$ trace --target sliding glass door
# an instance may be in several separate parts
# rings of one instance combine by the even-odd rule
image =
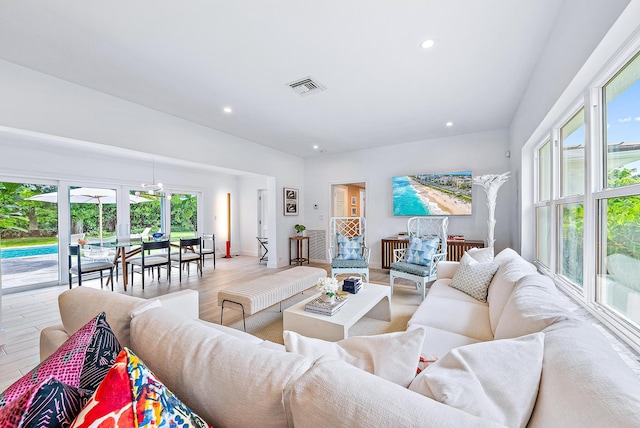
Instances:
[[[57,283],[59,278],[58,253],[58,207],[57,200],[46,202],[37,199],[38,195],[47,194],[55,194],[58,186],[36,183],[0,182],[0,258],[2,265],[2,287],[5,291],[9,289],[37,284]]]

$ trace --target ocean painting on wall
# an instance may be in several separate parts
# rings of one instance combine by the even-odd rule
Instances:
[[[461,171],[446,173],[410,175],[393,177],[393,200],[394,216],[418,216],[441,215],[470,215],[472,211],[472,171]]]

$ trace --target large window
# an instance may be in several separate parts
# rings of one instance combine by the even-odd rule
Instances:
[[[562,196],[578,195],[584,193],[585,161],[585,139],[584,112],[582,108],[578,113],[569,120],[560,130],[561,138],[561,158],[562,162],[561,167],[561,192]]]
[[[551,211],[549,206],[542,206],[540,207],[536,207],[536,234],[537,238],[536,247],[536,256],[538,261],[542,263],[545,267],[549,268],[551,260],[550,248],[551,242],[550,237],[551,233]]]
[[[171,235],[172,239],[176,239],[186,237],[193,237],[197,236],[197,195],[184,193],[178,194],[171,194],[170,204],[171,218]]]
[[[572,284],[582,288],[583,278],[583,250],[584,210],[582,204],[564,204],[559,206],[561,223],[560,224],[560,232],[561,238],[559,251],[560,259],[558,265],[558,270],[560,274]]]
[[[599,218],[599,239],[598,254],[599,262],[596,301],[604,307],[612,311],[636,328],[640,326],[640,131],[640,54],[636,56],[614,76],[603,88],[604,105],[602,114],[606,124],[602,147],[606,148],[604,157],[606,177],[602,177],[605,184],[604,189],[596,193]]]
[[[560,121],[548,131],[548,135],[535,150],[536,191],[534,203],[535,215],[535,239],[537,263],[559,279],[558,283],[573,295],[608,325],[622,332],[640,348],[640,54],[636,53],[625,65],[602,76],[598,87],[584,89],[584,106],[589,106],[588,115],[583,107],[566,116],[568,120]]]
[[[603,114],[606,123],[604,139],[605,147],[607,148],[606,155],[607,187],[618,187],[636,183],[634,176],[637,176],[640,165],[640,53],[629,63],[610,81],[604,87],[605,108]]]

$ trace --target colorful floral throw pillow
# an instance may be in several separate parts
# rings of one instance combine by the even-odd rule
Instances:
[[[93,397],[81,412],[71,426],[72,428],[89,427],[105,427],[166,428],[209,427],[206,422],[186,406],[162,384],[134,353],[125,347],[118,357],[114,365],[96,391]]]
[[[73,387],[78,387],[94,391],[110,369],[121,349],[120,345],[106,320],[106,314],[102,312],[75,333],[54,353],[27,374],[14,383],[0,395],[0,408],[19,397],[32,387],[51,377],[55,377],[59,381]]]
[[[34,386],[5,406],[0,409],[0,427],[7,428],[64,428],[68,427],[91,397],[92,391],[76,388],[65,384],[51,377]]]

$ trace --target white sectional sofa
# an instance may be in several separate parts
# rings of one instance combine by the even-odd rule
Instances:
[[[445,427],[506,426],[499,419],[476,416],[470,412],[429,398],[410,386],[406,388],[331,357],[315,358],[284,352],[283,346],[265,342],[249,334],[197,319],[197,297],[190,290],[166,296],[158,303],[98,290],[77,287],[62,294],[59,301],[63,325],[44,329],[42,335],[42,356],[46,357],[62,340],[102,310],[106,311],[108,321],[122,345],[130,347],[172,392],[212,425],[234,427],[309,427],[332,426],[358,427],[387,426]],[[601,333],[589,325],[571,316],[551,281],[535,272],[532,266],[511,250],[505,250],[494,258],[500,266],[489,287],[487,303],[479,302],[449,285],[457,269],[457,263],[443,262],[438,269],[438,278],[409,323],[408,330],[424,329],[423,354],[439,356],[443,363],[452,354],[483,343],[484,348],[530,337],[545,345],[533,395],[532,414],[521,424],[533,427],[637,427],[640,420],[640,379],[617,355]],[[500,386],[501,392],[508,395],[522,389],[523,381],[515,371],[512,377],[506,368],[514,365],[519,356],[499,354],[510,362],[502,368],[485,364],[481,371],[493,370],[496,376],[510,380]],[[433,370],[431,366],[415,379]]]

